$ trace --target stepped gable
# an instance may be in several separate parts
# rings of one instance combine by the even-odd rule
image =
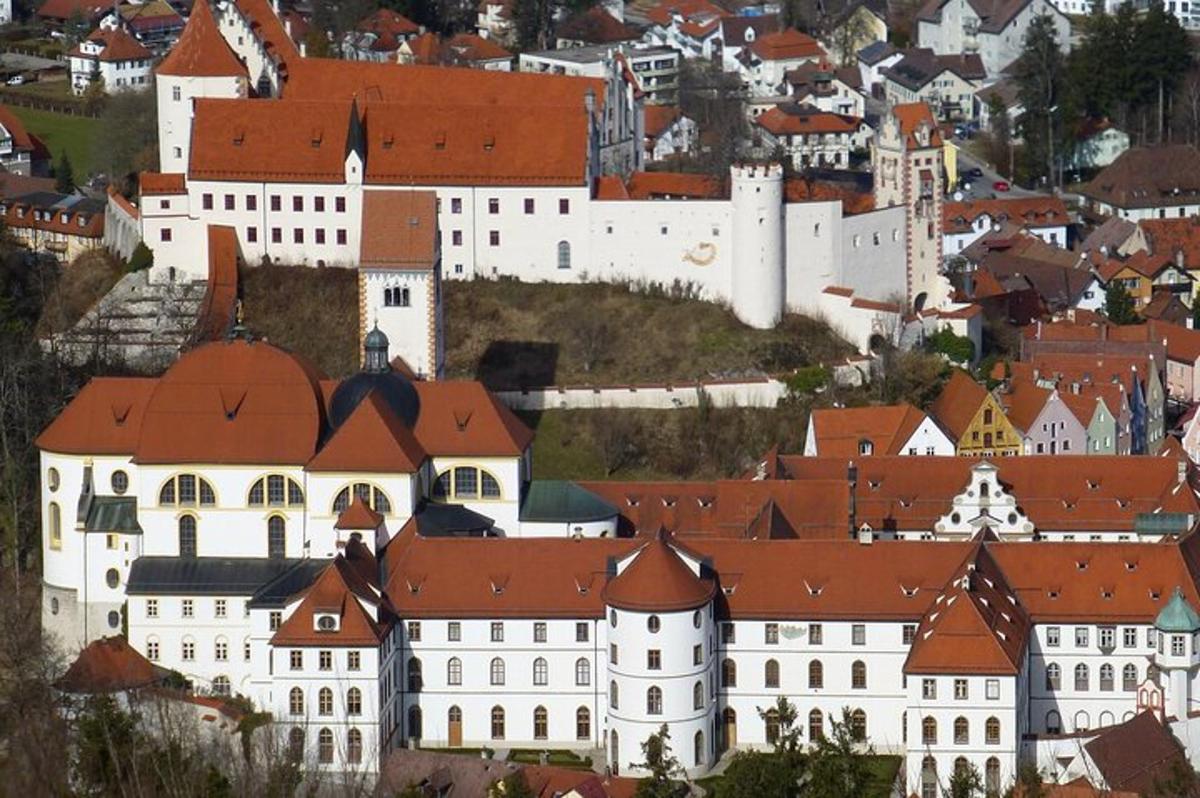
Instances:
[[[41,450],[66,454],[117,455],[130,455],[136,451],[145,410],[158,383],[157,378],[134,378],[96,377],[91,379],[35,440],[35,445]]]
[[[246,69],[222,36],[207,0],[195,0],[191,13],[179,39],[156,69],[157,74],[179,76],[202,77],[246,77]]]
[[[697,575],[681,556],[665,531],[660,529],[656,535],[639,549],[623,570],[610,580],[604,590],[604,600],[607,605],[626,610],[651,612],[658,611],[683,611],[703,606],[712,599],[716,591],[716,581],[709,575]]]
[[[904,666],[904,673],[958,673],[1016,675],[1019,671],[1031,628],[1030,620],[981,538],[974,542],[968,555],[921,620]]]
[[[145,408],[139,440],[133,456],[138,463],[275,464],[303,464],[312,459],[322,432],[323,414],[318,383],[322,375],[302,357],[264,342],[240,339],[204,344],[182,355],[160,378]]]
[[[415,473],[426,458],[425,452],[411,430],[397,414],[378,390],[373,389],[356,406],[307,465],[306,470],[314,472],[381,473]]]
[[[386,633],[389,626],[390,611],[383,596],[363,575],[359,566],[350,562],[346,556],[339,554],[302,595],[299,606],[280,626],[271,640],[273,646],[298,645],[377,645]],[[334,631],[318,631],[316,617],[320,614],[333,614],[338,616],[338,628]]]
[[[272,7],[271,0],[234,0],[234,6],[247,22],[251,30],[267,53],[280,67],[282,73],[286,75],[290,69],[307,59],[300,58],[299,49],[288,34],[282,22]]]

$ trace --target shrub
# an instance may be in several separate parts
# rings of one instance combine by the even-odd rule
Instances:
[[[137,272],[149,268],[153,263],[153,253],[144,243],[140,241],[130,257],[126,267],[127,272]]]

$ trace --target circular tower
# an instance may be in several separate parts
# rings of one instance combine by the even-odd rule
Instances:
[[[621,775],[646,775],[637,765],[645,760],[641,745],[665,725],[669,732],[671,750],[689,776],[701,775],[711,768],[717,757],[715,694],[713,599],[717,585],[700,560],[669,542],[666,532],[660,534],[617,564],[617,575],[609,581],[604,593],[609,651],[608,674],[607,755],[610,769]]]
[[[784,186],[782,165],[773,164],[734,165],[731,170],[731,200],[733,219],[733,254],[731,276],[731,293],[733,310],[740,319],[751,326],[762,329],[773,327],[779,321],[785,304],[783,223],[784,205]]]
[[[1200,630],[1200,614],[1193,608],[1184,595],[1182,588],[1177,586],[1170,600],[1157,616],[1155,622],[1157,649],[1154,655],[1154,661],[1164,678],[1163,684],[1165,695],[1164,707],[1167,714],[1179,718],[1186,717],[1191,707],[1191,695],[1193,683],[1200,671],[1200,652],[1197,648],[1197,634]]]

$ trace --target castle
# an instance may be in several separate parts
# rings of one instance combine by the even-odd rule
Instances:
[[[890,112],[875,150],[877,180],[873,207],[849,209],[840,195],[817,199],[775,165],[735,165],[727,181],[697,176],[633,172],[641,165],[641,96],[624,75],[601,79],[327,60],[302,57],[264,0],[239,0],[218,5],[198,4],[179,42],[156,71],[161,173],[143,174],[141,185],[142,237],[154,253],[153,280],[205,280],[207,227],[224,226],[235,232],[242,259],[314,266],[370,267],[373,244],[395,234],[405,193],[433,192],[438,268],[401,277],[364,296],[364,306],[405,356],[428,349],[429,331],[386,321],[395,288],[399,297],[431,294],[424,280],[511,276],[525,281],[624,281],[682,286],[706,299],[728,302],[742,320],[756,327],[772,327],[786,309],[826,313],[821,294],[830,286],[864,299],[938,308],[947,302],[947,284],[940,276],[941,143],[933,118],[924,105],[900,106]],[[439,365],[425,356],[412,364],[419,374],[437,375]]]

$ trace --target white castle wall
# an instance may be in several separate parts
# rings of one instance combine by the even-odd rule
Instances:
[[[155,76],[155,87],[158,113],[159,171],[170,173],[182,173],[187,171],[190,150],[191,124],[193,113],[193,98],[237,98],[246,96],[245,79],[237,77],[194,77],[159,74]]]
[[[736,278],[732,282],[732,304],[737,315],[749,325],[762,329],[773,327],[778,321],[784,308],[783,189],[783,168],[777,164],[761,166],[733,166],[731,176],[731,201],[733,209],[734,268]]]
[[[702,392],[716,407],[773,407],[789,393],[786,384],[770,377],[732,382],[704,382],[657,385],[597,386],[556,386],[494,392],[498,399],[512,409],[520,410],[622,408],[668,409],[697,406]]]

